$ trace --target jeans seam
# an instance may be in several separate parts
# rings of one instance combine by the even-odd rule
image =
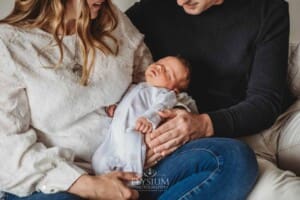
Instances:
[[[195,148],[197,149],[192,149],[188,151],[201,150],[206,151],[212,154],[217,162],[217,164],[218,164],[216,169],[208,176],[210,177],[208,177],[199,184],[193,188],[191,189],[178,199],[179,200],[183,200],[193,192],[197,189],[198,189],[207,182],[209,181],[207,180],[211,180],[211,179],[220,169],[221,164],[219,156],[214,153],[213,151],[205,149],[206,148]]]

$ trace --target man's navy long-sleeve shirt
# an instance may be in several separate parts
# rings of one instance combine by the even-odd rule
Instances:
[[[176,4],[176,0],[142,0],[127,11],[128,16],[141,32],[145,34],[145,42],[149,47],[155,59],[170,55],[180,55],[188,60],[192,66],[192,74],[190,87],[188,92],[196,100],[199,110],[204,113],[208,113],[212,121],[214,129],[216,135],[234,137],[256,133],[270,126],[283,110],[288,92],[286,79],[288,54],[289,24],[288,4],[282,0],[225,0],[222,5],[215,6],[196,16],[186,14],[183,9]]]

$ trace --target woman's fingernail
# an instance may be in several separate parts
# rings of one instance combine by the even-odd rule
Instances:
[[[137,174],[135,174],[135,178],[137,179],[141,179],[143,177],[141,175]]]

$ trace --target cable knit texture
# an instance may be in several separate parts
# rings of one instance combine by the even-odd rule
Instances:
[[[71,71],[74,61],[76,36],[72,35],[63,38],[64,59],[62,65],[57,68],[53,68],[59,59],[59,50],[53,39],[52,35],[40,29],[26,30],[4,24],[0,25],[0,151],[0,159],[5,162],[0,165],[0,190],[21,196],[25,196],[35,191],[50,193],[67,190],[78,177],[86,172],[75,161],[80,161],[89,164],[93,153],[101,143],[110,121],[103,110],[104,106],[117,103],[131,82],[143,79],[143,72],[146,66],[153,61],[151,56],[143,41],[143,35],[138,32],[125,15],[115,8],[119,18],[119,25],[113,33],[118,40],[120,47],[118,56],[105,56],[102,52],[97,51],[94,69],[88,86],[84,87],[79,84],[79,77]]]

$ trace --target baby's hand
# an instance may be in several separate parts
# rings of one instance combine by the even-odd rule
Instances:
[[[115,110],[117,106],[116,104],[112,104],[114,105],[109,105],[109,106],[105,108],[105,111],[109,117],[113,117],[114,115]]]
[[[152,126],[151,122],[147,121],[149,120],[144,117],[141,117],[137,119],[135,129],[140,132],[143,133],[143,134],[152,132]]]

